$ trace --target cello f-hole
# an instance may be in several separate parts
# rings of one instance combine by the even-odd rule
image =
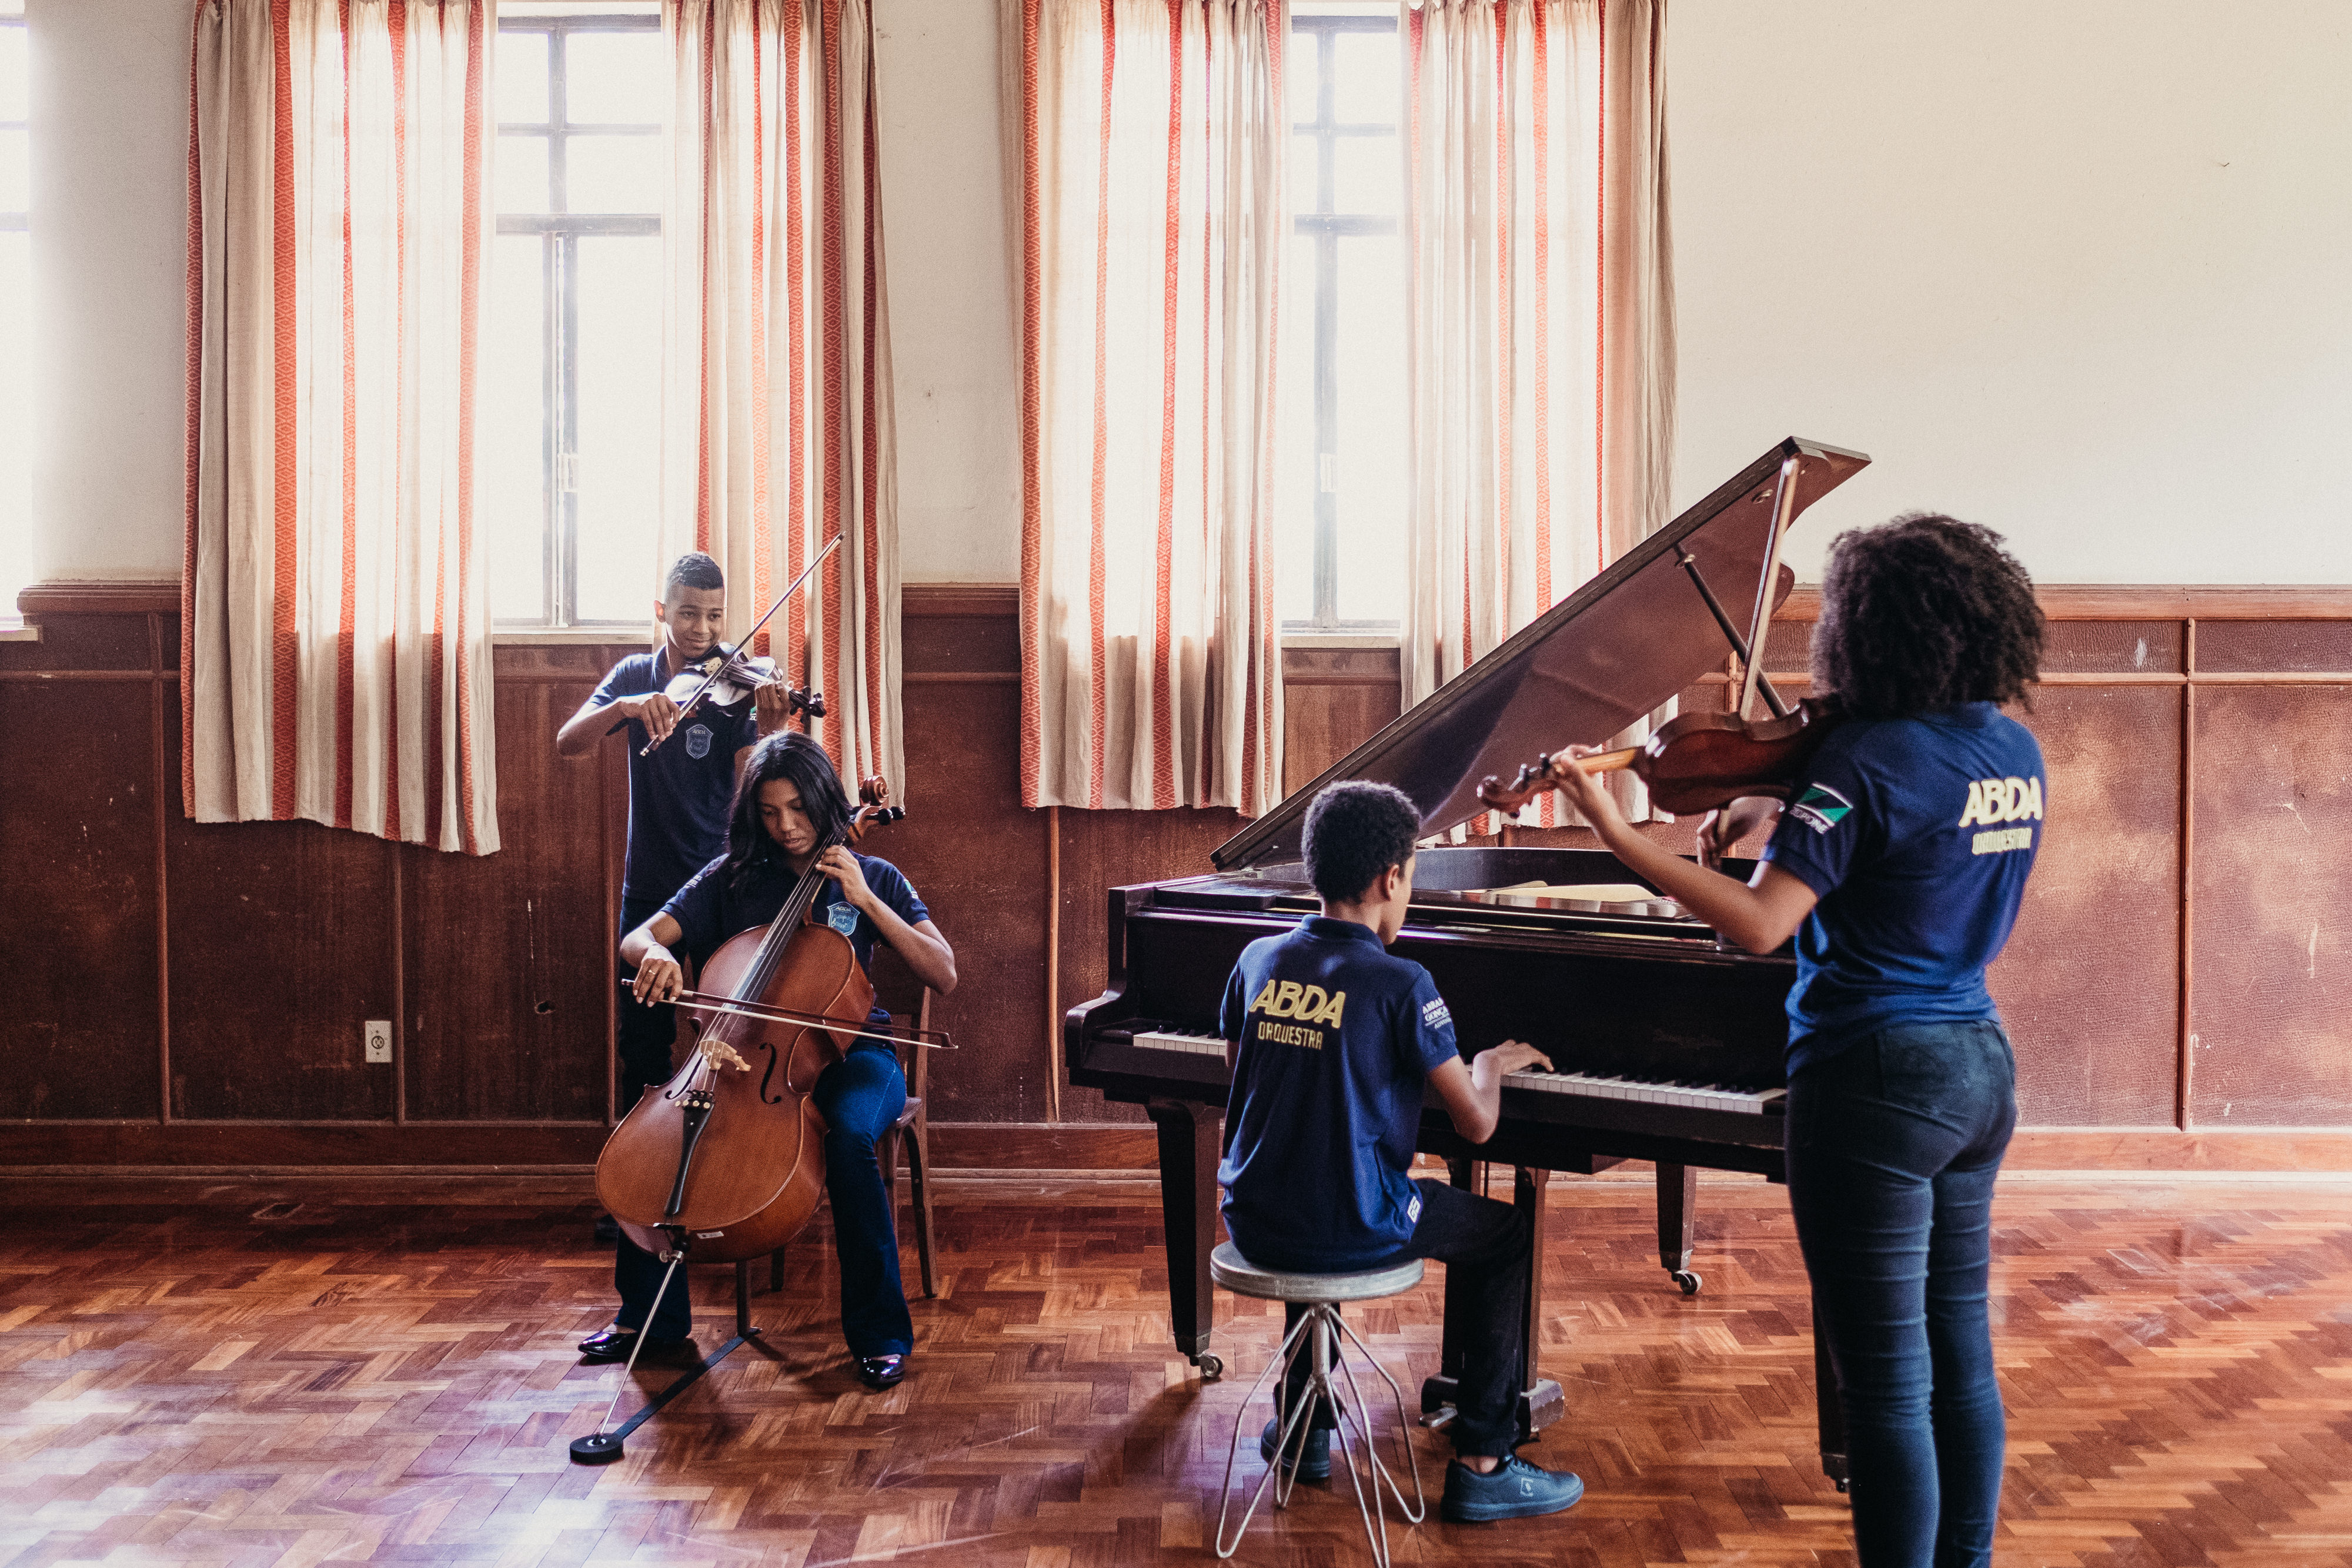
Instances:
[[[772,1039],[763,1039],[761,1042],[768,1051],[769,1061],[762,1073],[759,1092],[761,1103],[773,1105],[783,1103],[784,1095],[770,1095],[769,1087],[775,1073],[780,1058]],[[791,1087],[787,1071],[787,1090]]]

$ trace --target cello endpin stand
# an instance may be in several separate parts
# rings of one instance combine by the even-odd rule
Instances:
[[[617,1427],[602,1427],[596,1432],[572,1441],[568,1449],[572,1462],[588,1465],[608,1464],[624,1458],[625,1437],[746,1343],[761,1337],[761,1330],[749,1321],[749,1263],[736,1263],[736,1335],[656,1395],[644,1406]],[[685,1254],[682,1248],[672,1253],[668,1269],[646,1317],[649,1324]],[[642,1328],[621,1380],[625,1389],[646,1336]],[[605,1421],[611,1421],[614,1406],[608,1406]],[[616,1406],[620,1396],[617,1391],[613,1403]]]

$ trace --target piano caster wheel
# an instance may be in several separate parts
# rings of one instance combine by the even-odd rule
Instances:
[[[1203,1354],[1197,1359],[1196,1364],[1203,1382],[1215,1381],[1220,1379],[1224,1369],[1222,1358],[1213,1354]]]
[[[1699,1292],[1704,1277],[1695,1271],[1676,1270],[1672,1272],[1672,1279],[1685,1296],[1695,1296]]]

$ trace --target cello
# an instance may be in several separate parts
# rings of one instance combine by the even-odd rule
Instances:
[[[772,923],[730,937],[704,966],[698,985],[706,1019],[693,1057],[659,1091],[648,1091],[612,1133],[595,1167],[598,1197],[633,1243],[669,1261],[739,1262],[777,1249],[797,1234],[814,1213],[824,1189],[824,1121],[811,1099],[815,1080],[860,1037],[878,1035],[868,1024],[875,992],[846,936],[810,916],[827,879],[812,860]],[[903,818],[878,777],[861,786],[861,805],[839,832],[816,843],[817,856],[835,844],[855,844],[870,828]]]

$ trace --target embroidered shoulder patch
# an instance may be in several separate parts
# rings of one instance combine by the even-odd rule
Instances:
[[[1814,783],[1790,808],[1790,813],[1818,834],[1825,834],[1839,824],[1853,810],[1852,802],[1829,786]]]
[[[1423,1005],[1422,1011],[1424,1026],[1432,1029],[1451,1027],[1452,1020],[1449,1009],[1442,998],[1433,998]]]

